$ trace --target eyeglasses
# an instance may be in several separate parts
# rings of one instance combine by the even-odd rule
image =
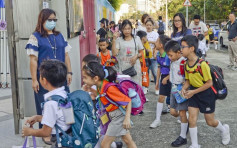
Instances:
[[[46,19],[50,22],[53,22],[51,21],[57,22],[58,19]]]
[[[188,46],[181,46],[181,49],[188,48],[190,47]]]
[[[181,22],[181,20],[174,20],[174,23]]]

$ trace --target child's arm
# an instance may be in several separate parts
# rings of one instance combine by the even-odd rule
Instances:
[[[126,108],[126,113],[125,118],[123,123],[123,127],[124,129],[128,129],[131,128],[130,116],[131,114],[131,101],[130,101]]]
[[[185,96],[187,90],[190,86],[190,83],[188,79],[186,79],[183,85],[181,92],[182,96]]]
[[[169,80],[170,75],[167,76],[162,80],[162,84],[165,85],[166,85],[168,80]]]
[[[185,94],[185,98],[189,99],[190,98],[194,95],[198,93],[206,90],[212,86],[213,84],[212,80],[211,79],[207,81],[206,82],[206,83],[202,86],[194,90],[188,90]]]
[[[23,127],[22,132],[22,136],[29,136],[44,137],[49,137],[51,135],[52,129],[52,128],[46,125],[42,125],[44,126],[40,129],[35,129],[27,127]]]
[[[156,86],[156,88],[155,86],[156,90],[159,90],[159,86],[160,74],[160,67],[158,67],[157,72]]]

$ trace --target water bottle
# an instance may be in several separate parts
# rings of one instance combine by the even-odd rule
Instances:
[[[129,88],[128,91],[128,96],[131,98],[132,102],[132,108],[137,108],[141,106],[141,100],[139,96],[135,90],[131,88]]]
[[[177,103],[181,103],[187,100],[188,99],[183,98],[180,90],[179,92],[180,89],[181,91],[182,85],[180,85],[176,86],[178,85],[173,85],[172,88],[172,93],[174,96],[177,102]]]

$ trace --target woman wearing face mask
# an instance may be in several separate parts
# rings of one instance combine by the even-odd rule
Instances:
[[[133,36],[132,33],[132,25],[130,21],[128,20],[124,20],[122,23],[121,27],[122,33],[121,32],[121,37],[119,37],[120,33],[119,32],[115,32],[113,37],[112,48],[112,52],[114,57],[115,55],[118,61],[118,72],[124,74],[126,74],[131,76],[134,81],[141,85],[141,68],[139,58],[142,56],[141,53],[143,50],[144,49],[141,41],[139,37],[137,36]],[[131,73],[134,69],[136,72],[136,74],[133,73],[134,74],[130,75]]]
[[[26,46],[27,54],[30,58],[30,69],[32,80],[32,87],[34,91],[35,98],[35,102],[37,113],[38,115],[42,115],[41,103],[44,102],[44,96],[48,91],[46,90],[40,85],[39,80],[39,67],[42,61],[46,59],[56,59],[65,62],[65,63],[67,67],[68,74],[67,75],[67,83],[65,83],[65,90],[69,92],[69,88],[67,87],[71,84],[72,78],[72,72],[71,68],[70,59],[68,53],[71,49],[72,48],[64,38],[62,34],[55,29],[56,23],[57,22],[56,15],[55,11],[54,11],[50,9],[43,9],[40,13],[38,17],[38,22],[35,31],[30,37],[28,42]],[[50,139],[50,137],[43,138],[43,140],[46,144],[51,144]],[[42,125],[40,125],[41,129]]]

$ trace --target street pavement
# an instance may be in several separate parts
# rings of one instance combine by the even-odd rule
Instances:
[[[203,114],[199,114],[198,127],[198,136],[199,144],[201,144],[202,148],[237,148],[237,99],[235,98],[237,95],[236,86],[237,88],[237,72],[227,69],[226,67],[228,63],[228,55],[225,49],[216,51],[210,50],[207,55],[207,60],[212,64],[222,67],[225,77],[225,81],[227,84],[229,93],[226,100],[218,100],[216,104],[216,119],[220,120],[222,123],[230,125],[231,135],[231,140],[229,145],[225,146],[221,144],[221,137],[219,132],[215,129],[207,126],[204,119]],[[158,96],[154,95],[154,85],[155,84],[151,83],[147,96],[150,101],[145,104],[144,115],[140,116],[136,116],[132,117],[132,121],[134,122],[134,126],[131,131],[132,136],[138,147],[139,148],[171,148],[170,144],[179,136],[180,130],[180,125],[177,121],[177,119],[173,117],[169,114],[162,115],[161,119],[162,121],[161,126],[155,129],[150,129],[149,126],[155,118],[156,105]],[[12,111],[11,89],[0,89],[0,148],[10,148],[14,145],[22,146],[24,139],[19,135],[14,135],[14,125]],[[47,146],[43,144],[40,138],[37,138],[38,146],[42,146],[46,148]],[[188,133],[188,144],[181,147],[182,148],[187,148],[190,144],[190,139]]]

